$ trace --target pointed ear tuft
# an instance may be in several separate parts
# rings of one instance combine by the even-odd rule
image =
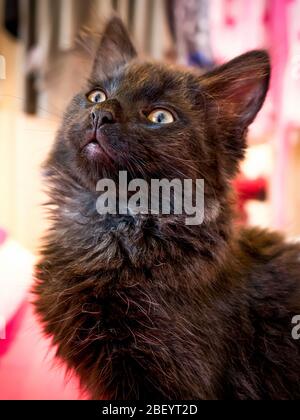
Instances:
[[[131,41],[128,31],[120,18],[115,16],[109,20],[105,27],[97,50],[92,72],[92,76],[103,75],[109,76],[116,70],[129,62],[136,57],[137,53]]]
[[[247,128],[253,121],[264,103],[269,86],[271,70],[269,56],[267,52],[263,51],[252,51],[239,57],[201,77],[201,83],[210,98],[217,102],[217,108],[222,117],[226,119],[243,130]]]

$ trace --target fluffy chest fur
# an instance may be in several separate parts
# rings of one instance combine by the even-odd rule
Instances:
[[[106,396],[110,398],[141,398],[152,394],[157,398],[209,398],[214,395],[217,382],[219,359],[206,359],[205,355],[213,350],[219,353],[224,351],[221,338],[227,328],[216,316],[211,300],[213,295],[218,296],[223,290],[209,281],[216,280],[217,273],[215,268],[224,258],[224,246],[228,233],[226,228],[217,235],[212,226],[203,227],[200,241],[199,233],[186,227],[145,217],[130,218],[110,217],[102,218],[92,210],[95,197],[78,190],[74,198],[68,188],[68,199],[59,192],[59,197],[64,197],[53,211],[53,226],[48,236],[43,259],[37,270],[38,282],[36,291],[38,295],[37,308],[46,323],[46,330],[54,339],[54,344],[58,345],[58,355],[68,361],[70,368],[80,360],[78,373],[95,398]],[[209,332],[212,327],[218,332],[219,339],[210,338]],[[191,392],[191,382],[196,370],[197,372],[194,388]],[[192,354],[196,356],[199,362],[191,363]],[[72,211],[79,206],[83,209],[80,213]],[[230,313],[231,309],[224,306],[223,311]]]
[[[69,367],[76,370],[84,386],[93,398],[126,399],[171,399],[262,398],[273,390],[274,379],[267,369],[284,370],[287,364],[285,353],[290,350],[298,356],[298,345],[290,339],[290,323],[297,307],[299,262],[295,263],[300,250],[296,245],[285,246],[279,236],[257,231],[245,231],[232,242],[227,229],[215,229],[223,223],[203,225],[197,233],[177,224],[172,236],[171,226],[146,218],[136,219],[102,218],[86,213],[75,217],[68,199],[69,212],[64,206],[55,210],[55,221],[47,242],[43,259],[37,270],[39,281],[35,291],[38,295],[37,309],[58,350],[58,356],[63,358]],[[282,395],[289,395],[281,378],[277,385],[282,387]],[[298,392],[298,380],[295,375],[294,390]],[[237,390],[232,382],[237,381]],[[257,384],[257,374],[261,376]]]

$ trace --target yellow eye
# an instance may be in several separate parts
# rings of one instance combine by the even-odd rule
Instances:
[[[147,118],[152,122],[156,124],[170,124],[174,122],[176,120],[171,112],[164,109],[156,109],[149,114]]]
[[[88,96],[88,100],[91,102],[96,104],[105,102],[107,100],[107,96],[105,92],[99,89],[91,92]]]

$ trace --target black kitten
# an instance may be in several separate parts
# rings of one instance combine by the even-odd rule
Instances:
[[[257,230],[238,230],[233,224],[230,184],[244,155],[247,129],[263,104],[269,86],[270,68],[268,55],[261,51],[248,53],[203,76],[164,65],[140,61],[121,22],[115,17],[107,26],[98,49],[91,77],[85,89],[75,97],[67,111],[55,145],[47,163],[47,181],[50,186],[52,227],[49,231],[37,270],[36,310],[60,357],[78,374],[85,389],[96,399],[295,399],[300,397],[300,344],[292,338],[292,318],[300,313],[300,246],[286,244],[280,235]],[[187,226],[180,216],[101,216],[96,209],[96,182],[105,177],[117,180],[119,170],[128,171],[132,179],[205,179],[205,220],[200,226]]]

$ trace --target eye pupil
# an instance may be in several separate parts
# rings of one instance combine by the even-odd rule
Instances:
[[[164,113],[160,113],[159,115],[158,113],[157,120],[160,124],[161,123],[164,122],[165,118],[165,117]]]

